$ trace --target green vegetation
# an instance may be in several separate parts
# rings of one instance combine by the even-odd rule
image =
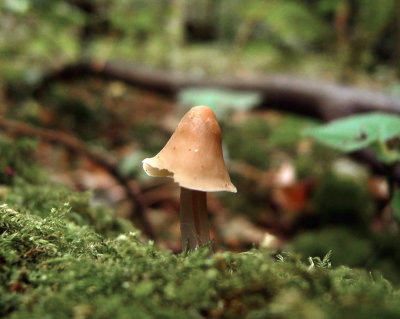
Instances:
[[[374,1],[370,0],[320,0],[316,1],[288,0],[265,1],[261,0],[236,1],[226,0],[217,1],[209,0],[187,1],[99,0],[87,1],[45,0],[41,1],[23,0],[13,1],[5,0],[0,3],[0,20],[5,21],[0,27],[2,33],[0,67],[1,72],[6,79],[21,79],[32,84],[38,80],[42,72],[48,68],[84,58],[105,59],[118,59],[170,69],[187,70],[197,72],[218,73],[240,69],[261,71],[282,70],[333,77],[348,80],[356,80],[366,72],[391,78],[398,72],[398,34],[397,19],[399,7],[395,0]]]
[[[29,182],[35,183],[39,182],[44,178],[43,173],[36,163],[33,157],[33,153],[36,148],[36,144],[34,141],[27,139],[21,139],[17,144],[12,141],[0,135],[0,152],[1,156],[0,161],[0,184],[11,184],[16,178],[20,178]]]
[[[221,318],[237,317],[248,318],[261,318],[267,316],[279,318],[364,318],[368,314],[369,318],[396,317],[400,315],[399,309],[398,292],[378,274],[373,276],[364,270],[354,270],[344,267],[330,269],[318,268],[318,259],[313,268],[298,261],[297,257],[277,255],[273,258],[270,251],[254,250],[242,254],[218,253],[209,259],[207,248],[187,254],[175,255],[157,250],[152,242],[146,244],[141,242],[137,231],[123,232],[108,239],[93,229],[100,229],[102,233],[109,231],[110,223],[103,229],[105,215],[96,216],[94,224],[79,224],[69,217],[74,209],[66,202],[62,205],[49,210],[46,216],[20,212],[5,204],[0,207],[0,270],[0,314],[6,318],[41,318],[49,314],[62,318],[78,317],[83,318],[127,318],[134,314],[136,318],[160,317],[165,318],[195,318],[202,316]]]

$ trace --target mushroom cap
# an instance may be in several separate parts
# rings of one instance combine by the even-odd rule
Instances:
[[[209,192],[222,191],[237,192],[236,187],[232,184],[224,161],[221,142],[221,131],[214,113],[208,106],[197,106],[192,108],[184,115],[170,139],[161,151],[155,156],[151,158],[147,158],[143,160],[143,169],[148,175],[158,177],[171,177],[181,186],[189,189]]]

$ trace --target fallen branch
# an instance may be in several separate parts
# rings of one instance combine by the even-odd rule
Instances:
[[[154,238],[154,234],[151,226],[146,217],[145,212],[146,208],[142,201],[138,185],[132,185],[132,183],[119,172],[117,164],[114,159],[105,154],[93,151],[77,139],[70,135],[63,132],[52,130],[36,128],[26,124],[18,122],[12,122],[0,117],[0,129],[1,129],[17,136],[23,136],[38,137],[43,141],[49,143],[62,146],[72,152],[79,154],[88,158],[100,166],[106,169],[124,189],[127,197],[132,202],[134,211],[132,216],[136,216],[142,226],[144,233],[150,238]]]
[[[329,121],[338,118],[354,114],[376,111],[392,113],[400,115],[400,99],[396,98],[374,91],[300,79],[292,76],[275,75],[247,78],[224,77],[220,78],[203,78],[171,72],[151,70],[147,68],[135,66],[119,61],[102,62],[84,61],[79,63],[64,66],[47,74],[37,86],[34,93],[37,97],[50,84],[56,81],[79,78],[83,76],[94,76],[112,80],[118,80],[142,88],[151,90],[175,98],[180,90],[189,87],[216,87],[247,91],[253,91],[260,92],[263,96],[263,102],[257,108],[262,109],[274,109],[283,110],[302,115],[309,116],[325,121]],[[376,174],[386,174],[386,169],[367,149],[353,154],[356,158],[368,164]],[[400,166],[395,172],[395,179],[400,183]]]
[[[211,78],[203,78],[166,71],[157,71],[135,66],[120,61],[102,62],[84,61],[79,63],[64,66],[47,74],[37,86],[34,92],[37,97],[49,85],[55,81],[81,77],[87,75],[122,81],[132,85],[168,95],[175,98],[181,89],[188,87],[218,87],[239,90],[260,92],[263,96],[263,101],[259,108],[284,110],[303,115],[311,116],[325,121],[357,113],[379,111],[400,114],[400,99],[392,97],[374,91],[311,81],[283,75],[275,75],[240,78],[231,77]]]

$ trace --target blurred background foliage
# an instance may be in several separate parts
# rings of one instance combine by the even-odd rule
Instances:
[[[157,245],[179,250],[178,201],[177,187],[169,181],[149,179],[141,170],[141,159],[156,153],[164,144],[187,108],[197,104],[211,103],[219,118],[224,137],[224,151],[233,182],[238,187],[239,193],[210,195],[210,216],[217,247],[241,252],[255,245],[296,251],[306,260],[309,256],[322,256],[332,249],[332,263],[380,270],[393,281],[399,283],[400,250],[398,246],[398,228],[387,205],[387,186],[384,180],[336,151],[315,143],[300,133],[306,128],[314,127],[318,122],[309,118],[257,108],[259,97],[253,92],[238,93],[218,90],[184,90],[176,102],[156,93],[129,86],[125,83],[86,76],[71,80],[57,79],[37,94],[35,88],[47,73],[66,65],[88,59],[101,62],[115,60],[171,71],[181,71],[200,76],[227,74],[237,76],[254,74],[289,73],[308,78],[377,88],[400,96],[400,2],[394,0],[170,0],[0,0],[0,114],[12,119],[74,135],[91,147],[115,157],[124,176],[138,182],[149,210],[148,217],[157,232]],[[36,212],[49,209],[57,199],[69,196],[66,189],[41,188],[35,191],[34,185],[40,184],[38,166],[46,167],[51,181],[77,189],[93,191],[93,198],[85,197],[82,202],[70,200],[76,223],[92,221],[97,214],[104,217],[111,212],[100,209],[88,209],[89,202],[111,205],[118,215],[132,219],[121,187],[101,169],[76,154],[35,141],[21,139],[16,143],[2,137],[0,141],[0,183],[9,191],[9,203]],[[45,198],[51,203],[45,206],[35,202]],[[86,212],[84,216],[78,217],[81,210]],[[116,225],[117,230],[129,227]]]
[[[267,71],[294,71],[312,76],[324,74],[332,78],[349,81],[363,72],[382,74],[399,73],[400,47],[398,18],[400,9],[397,0],[320,0],[316,1],[284,0],[220,0],[178,0],[172,1],[110,0],[2,0],[0,17],[1,47],[0,69],[4,79],[13,79],[21,77],[28,81],[34,81],[44,69],[87,57],[101,59],[121,59],[169,69],[178,69],[201,73],[237,72],[250,70]]]

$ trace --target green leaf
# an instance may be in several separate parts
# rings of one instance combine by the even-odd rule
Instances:
[[[318,141],[333,148],[347,152],[355,151],[375,144],[381,144],[394,137],[400,137],[400,117],[391,114],[379,113],[371,113],[361,115],[353,116],[331,122],[331,123],[314,128],[311,128],[304,131],[305,135],[313,137]]]
[[[256,92],[237,92],[229,90],[200,88],[188,88],[181,91],[178,98],[179,103],[188,107],[192,107],[198,105],[205,105],[211,107],[218,118],[222,117],[231,111],[234,110],[246,111],[258,105],[261,101],[261,95]]]
[[[394,193],[391,202],[391,206],[393,210],[394,217],[395,217],[397,221],[400,221],[400,189],[397,189]]]

